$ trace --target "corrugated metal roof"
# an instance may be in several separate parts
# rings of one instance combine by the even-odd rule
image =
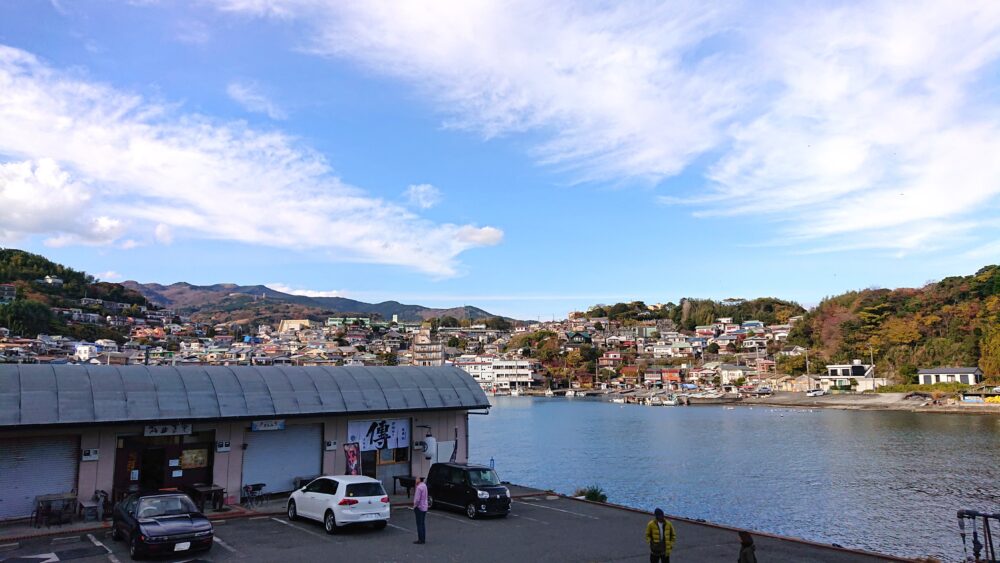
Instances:
[[[13,365],[0,365],[0,428],[40,425],[61,425],[134,421],[179,420],[274,417],[447,409],[468,409],[489,408],[490,404],[483,390],[469,374],[455,367],[355,367],[155,366]]]

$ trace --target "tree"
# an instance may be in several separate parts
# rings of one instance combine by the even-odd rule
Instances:
[[[378,355],[378,356],[384,366],[394,366],[398,365],[398,358],[396,354],[391,352],[384,352]]]
[[[452,328],[459,327],[460,323],[458,319],[452,316],[444,316],[439,319],[439,327]]]
[[[17,300],[11,303],[0,306],[0,326],[5,326],[14,334],[33,337],[40,333],[45,333],[51,328],[54,318],[49,307],[36,301],[30,300]]]
[[[460,341],[460,340],[457,336],[453,336],[448,339],[446,346],[455,348],[459,347]]]
[[[599,332],[604,330],[604,328],[603,323],[599,322],[596,322],[594,326],[595,331]]]
[[[979,365],[986,377],[993,378],[1000,376],[1000,327],[993,326],[985,331],[980,344],[980,356]]]
[[[492,317],[486,320],[485,324],[488,329],[506,331],[511,330],[512,326],[510,322],[506,319],[502,317]]]
[[[720,349],[718,343],[715,342],[711,342],[706,349],[706,352],[712,354],[718,354]]]

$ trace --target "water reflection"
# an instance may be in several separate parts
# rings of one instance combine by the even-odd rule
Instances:
[[[764,407],[726,409],[722,407],[654,408],[577,399],[500,398],[488,417],[471,417],[472,461],[486,463],[492,456],[504,480],[570,493],[581,485],[601,484],[611,501],[646,509],[661,506],[670,513],[776,533],[907,556],[935,556],[953,560],[962,553],[955,515],[959,507],[1000,512],[997,484],[1000,477],[1000,417],[892,412],[772,409]]]

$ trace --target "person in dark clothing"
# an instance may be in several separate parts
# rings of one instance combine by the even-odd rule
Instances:
[[[750,533],[745,531],[740,531],[739,536],[741,544],[737,563],[757,563],[754,541]]]
[[[650,521],[647,525],[645,533],[645,538],[650,550],[650,563],[670,563],[670,554],[673,548],[676,538],[674,530],[671,523],[665,519],[664,512],[658,507],[654,512],[654,519]]]

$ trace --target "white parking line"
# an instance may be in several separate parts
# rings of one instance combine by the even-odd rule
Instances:
[[[408,532],[412,532],[413,531],[404,527],[400,526],[390,523],[387,522],[387,526],[404,531]]]
[[[255,517],[252,517],[248,519],[252,521],[260,520],[264,520],[272,518],[273,517],[267,516],[259,516]]]
[[[596,520],[600,519],[597,517],[562,509],[541,505],[542,504],[524,502],[520,501],[514,501],[520,504],[551,510],[552,510],[574,515],[581,517]]]
[[[238,554],[238,551],[227,543],[217,536],[213,538],[214,543],[218,544],[221,547],[234,554]]]
[[[51,543],[55,545],[70,543],[75,543],[81,540],[80,536],[67,536],[65,537],[56,537],[51,539]]]
[[[444,518],[455,521],[465,524],[474,526],[479,527],[479,524],[467,519],[463,519],[455,517],[450,516],[437,512],[427,511],[429,515],[433,514],[434,516]]]
[[[520,518],[547,525],[551,523],[544,521],[525,516],[511,513],[509,516],[517,518]]]
[[[271,520],[302,532],[322,539],[328,541],[331,539],[328,535],[320,534],[293,524],[285,520],[279,519],[281,518],[272,517]]]
[[[99,540],[92,534],[87,534],[87,536],[92,543],[96,546],[104,548],[107,552],[107,556],[110,563],[120,563],[120,562],[109,547]]]

